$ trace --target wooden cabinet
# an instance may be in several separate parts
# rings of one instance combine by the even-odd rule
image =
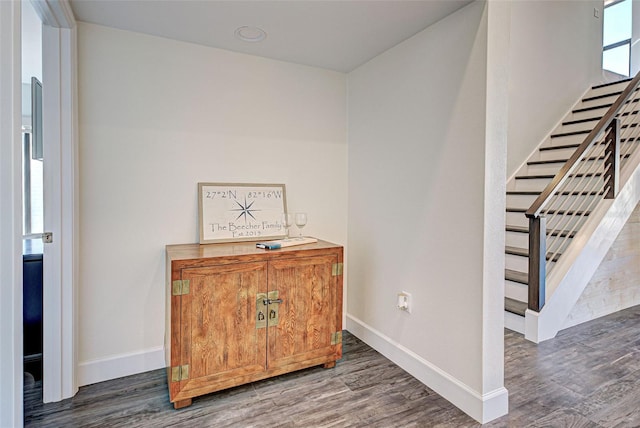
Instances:
[[[342,273],[343,251],[341,246],[321,241],[316,243],[274,250],[255,249],[255,242],[201,245],[195,244],[167,246],[167,312],[165,348],[170,399],[176,409],[190,405],[193,397],[277,375],[317,365],[333,367],[342,354]]]

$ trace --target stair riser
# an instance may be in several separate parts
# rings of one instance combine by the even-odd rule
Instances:
[[[525,233],[507,231],[505,235],[505,245],[510,247],[525,248],[529,249],[529,234]],[[572,238],[568,237],[563,237],[549,236],[547,239],[550,250],[556,251],[557,245],[553,242],[563,243],[560,247],[563,253],[571,242]],[[554,228],[552,221],[552,226],[547,228],[550,233]],[[520,269],[513,268],[513,270],[518,270]],[[524,226],[523,224],[518,226]],[[558,241],[559,238],[562,241]],[[518,255],[513,257],[519,257]],[[553,248],[550,246],[553,245]]]
[[[537,196],[529,195],[506,195],[506,206],[510,208],[524,208],[528,209],[532,204],[536,200]]]
[[[506,224],[515,226],[528,227],[528,220],[524,214],[522,213],[515,213],[507,212],[506,215]]]
[[[576,106],[576,108],[585,108],[602,105],[603,104],[613,104],[620,95],[610,95],[604,98],[599,98],[592,100],[587,101],[583,101]],[[589,94],[584,98],[590,98],[594,96]]]
[[[634,141],[629,141],[621,142],[620,145],[620,151],[621,155],[625,153],[632,153],[640,145],[640,141],[638,141],[632,140]],[[635,131],[634,131],[637,135],[639,133]],[[604,154],[604,150],[603,148],[603,152]]]
[[[510,254],[505,254],[505,268],[525,273],[528,272],[528,259],[529,258]]]
[[[558,173],[564,164],[565,163],[557,163],[528,165],[524,170],[523,175],[554,175]]]
[[[580,143],[585,140],[589,132],[594,128],[598,121],[590,121],[574,124],[562,125],[552,132],[548,142],[553,145],[572,143]],[[634,133],[633,127],[629,128],[621,128],[621,134],[623,138]],[[569,132],[588,131],[587,133],[576,134],[572,135],[561,135]],[[631,119],[625,117],[621,120],[628,123]],[[596,117],[594,115],[590,117]]]
[[[574,108],[573,111],[562,121],[565,122],[575,120],[588,119],[597,116],[602,117],[607,114],[607,112],[611,106],[607,106],[605,100],[613,103],[617,98],[609,98],[593,101],[584,102]],[[623,107],[623,111],[628,111],[632,107],[636,108],[639,104],[636,100],[631,103],[627,103],[625,107]],[[636,92],[635,98],[639,98],[640,94]],[[604,106],[600,108],[591,108],[600,106]],[[580,111],[578,110],[589,109],[585,111]]]
[[[541,214],[546,217],[547,230],[558,229],[568,230],[574,228],[576,224],[581,224],[585,222],[588,218],[588,216],[582,215],[583,216],[574,215],[558,214],[556,213],[551,215],[544,212]]]
[[[566,162],[573,154],[578,147],[571,148],[567,148],[550,150],[540,150],[528,161],[541,161],[562,160]],[[595,161],[598,165],[602,165],[604,161],[605,151],[605,145],[599,145],[595,150],[591,151],[586,155],[589,159],[600,158],[596,160],[589,160],[583,163],[579,171],[591,170]],[[625,141],[620,144],[620,151],[621,155],[632,152],[640,143],[640,141]],[[529,170],[525,170],[522,174],[533,175],[538,174]],[[535,168],[539,166],[544,166],[544,164],[540,165],[527,165],[527,168]],[[563,163],[554,163],[554,165],[559,165],[560,169],[563,165]],[[598,166],[598,171],[602,170],[604,166]],[[546,147],[551,147],[547,145]]]
[[[544,150],[540,150],[537,155],[535,160],[549,160],[564,159],[568,159],[572,156],[576,149],[577,148],[563,148],[565,149]]]
[[[517,191],[533,191],[542,192],[545,188],[551,181],[551,179],[516,179],[514,189]]]
[[[584,141],[588,134],[577,134],[575,135],[571,135],[551,137],[548,140],[543,146],[558,146],[570,144],[580,144]]]
[[[548,148],[559,147],[571,144],[575,146],[565,150],[570,150],[569,155],[570,156],[564,157],[568,159],[578,147],[576,147],[585,141],[587,134],[580,134],[578,135],[573,135],[550,138],[541,146],[544,148]],[[621,152],[624,152],[627,144],[636,144],[638,143],[626,141],[626,139],[630,137],[634,138],[640,134],[640,128],[636,127],[632,128],[622,128],[621,133]],[[605,145],[601,144],[591,153],[589,153],[589,157],[602,156],[605,151]],[[557,150],[542,150],[539,152],[546,152],[561,153]],[[601,143],[604,137],[600,136],[597,140]],[[557,156],[551,159],[563,158],[561,156]]]
[[[633,116],[631,117],[626,116],[622,117],[621,118],[622,121],[627,122],[638,122],[638,113],[633,113]],[[632,112],[640,110],[640,105],[636,104],[634,108],[633,107]],[[640,96],[640,94],[637,95]]]
[[[564,121],[575,120],[580,120],[590,118],[595,116],[599,116],[601,117],[605,115],[609,107],[605,107],[596,109],[579,112],[571,113]]]
[[[528,257],[518,256],[510,254],[505,254],[505,268],[508,269],[514,270],[525,273],[528,273]],[[552,269],[556,262],[547,262],[547,268],[548,270]]]
[[[561,163],[559,162],[555,162],[550,164],[538,164],[528,165],[523,175],[557,174],[566,162]],[[587,160],[582,162],[577,168],[576,172],[592,171],[592,170],[600,172],[604,170],[604,159],[597,159],[595,160]],[[555,159],[565,159],[559,157]]]
[[[584,211],[590,211],[599,201],[604,198],[600,195],[577,196],[571,195],[558,195],[552,200],[553,206],[561,210]]]
[[[547,220],[547,230],[550,234],[552,230],[571,230],[575,228],[576,224],[584,223],[585,218],[571,218],[564,216],[555,216]],[[529,222],[526,216],[522,213],[516,213],[506,212],[506,224],[514,226],[525,227],[529,227]],[[525,243],[523,242],[524,238],[517,236],[520,235],[527,236],[527,234],[512,232],[507,232],[508,240],[506,245],[524,248],[528,245],[528,237]]]
[[[570,149],[577,150],[578,146],[583,143],[588,135],[583,133],[583,135],[560,137],[554,138],[544,144],[542,147],[549,148],[559,147],[568,144],[572,144],[576,146]],[[598,146],[593,149],[593,153],[589,153],[589,157],[596,156],[602,156],[606,147],[602,143],[604,139],[604,135],[602,133],[597,139]],[[621,139],[639,133],[634,127],[626,133],[627,128],[623,128],[621,134]],[[622,147],[627,141],[621,141]]]
[[[505,296],[522,302],[528,302],[528,287],[527,285],[514,282],[505,279]]]
[[[522,248],[528,248],[528,233],[513,232],[507,231],[506,234],[505,241],[507,246],[517,247]]]
[[[625,141],[620,143],[620,151],[621,155],[625,153],[632,153],[640,144],[640,139],[639,141],[633,140],[629,141]],[[636,134],[632,137],[634,138],[640,134],[640,130],[634,130],[634,134]],[[625,133],[623,135],[626,137]],[[603,148],[603,152],[604,154],[604,150]]]
[[[562,207],[559,209],[583,210],[591,206],[597,201],[601,200],[602,196],[597,195],[595,196],[556,196],[552,201],[555,207]],[[512,208],[519,208],[528,209],[534,202],[537,198],[537,196],[527,195],[507,195],[507,207]]]
[[[585,98],[602,95],[609,94],[615,92],[623,91],[629,83],[628,81],[625,81],[614,84],[598,88],[592,89],[585,95]]]
[[[556,128],[552,134],[565,133],[569,132],[584,131],[591,131],[597,123],[597,120],[592,120],[594,121],[582,122],[573,124],[561,125]],[[589,117],[596,117],[595,115]]]
[[[549,217],[547,219],[547,231],[550,233],[555,230],[573,230],[577,229],[576,225],[580,225],[584,223],[588,217],[572,217],[556,215],[557,216]]]

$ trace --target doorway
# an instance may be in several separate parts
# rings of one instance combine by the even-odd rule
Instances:
[[[44,309],[43,318],[43,401],[49,402],[71,397],[77,392],[76,377],[76,311],[74,298],[78,273],[78,243],[77,120],[77,92],[76,25],[73,13],[67,0],[49,0],[45,2],[30,2],[42,22],[43,104],[43,128],[48,141],[44,148],[44,158],[54,160],[53,167],[43,172],[45,206],[48,213],[44,221],[44,229],[53,231],[54,242],[44,249],[43,275],[45,279],[43,294]],[[19,426],[22,420],[23,357],[22,352],[22,242],[21,139],[21,14],[22,2],[0,2],[0,50],[2,58],[0,65],[0,183],[0,265],[2,297],[0,301],[0,315],[3,325],[0,335],[0,366],[0,426]]]
[[[22,73],[21,77],[22,99],[22,189],[23,283],[23,347],[24,387],[26,391],[42,380],[43,354],[43,251],[42,235],[44,228],[44,208],[43,177],[44,163],[43,146],[42,97],[42,22],[29,2],[21,2],[21,57]]]
[[[43,402],[59,401],[73,396],[78,390],[76,383],[76,339],[77,313],[75,305],[76,282],[78,275],[77,253],[79,223],[77,169],[77,92],[76,23],[69,2],[65,0],[49,0],[45,2],[21,2],[23,6],[28,3],[36,13],[41,32],[42,102],[42,156],[44,160],[42,177],[43,229],[48,236],[47,243],[42,246],[43,260],[43,283],[42,350]]]

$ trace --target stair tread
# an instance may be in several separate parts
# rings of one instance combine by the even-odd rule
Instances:
[[[562,123],[562,126],[579,124],[589,122],[594,122],[598,121],[603,117],[601,116],[595,116],[589,118],[574,120],[567,121]]]
[[[560,163],[565,164],[568,160],[568,158],[564,159],[560,159],[544,160],[531,161],[527,161],[527,165],[530,166],[539,165],[543,165],[556,163]]]
[[[509,232],[524,233],[528,234],[529,230],[528,227],[517,226],[507,225],[506,227],[506,231]]]
[[[544,151],[557,150],[568,149],[577,148],[579,147],[581,143],[571,143],[573,144],[553,145],[540,146],[538,151]]]
[[[545,210],[544,213],[551,215],[557,214],[560,215],[567,215],[571,216],[575,215],[582,216],[586,216],[590,215],[591,211],[577,210],[579,211],[572,210],[566,211],[568,210]],[[529,208],[523,208],[507,207],[505,212],[518,213],[525,213]]]
[[[633,142],[631,143],[640,141],[640,136],[635,136],[637,137],[626,138],[622,138],[620,139],[620,143]]]
[[[582,143],[570,143],[572,144],[554,145],[544,145],[539,147],[539,151],[546,151],[564,149],[578,148]],[[632,142],[640,140],[640,136],[636,137],[626,138],[620,138],[620,143]],[[598,143],[603,145],[605,144],[604,140]]]
[[[598,99],[606,98],[614,96],[619,96],[623,92],[621,89],[620,91],[616,91],[608,93],[595,96],[587,97],[582,99],[582,102],[586,102],[591,101]]]
[[[515,179],[525,180],[528,179],[551,179],[555,177],[555,174],[534,174],[532,175],[524,175],[516,176]]]
[[[525,316],[526,311],[528,308],[528,304],[505,296],[505,311],[521,316]]]
[[[604,87],[611,86],[622,83],[631,81],[632,80],[631,76],[630,78],[626,78],[613,82],[609,82],[596,85],[592,86],[592,89],[596,89]]]
[[[550,138],[557,138],[576,135],[587,134],[591,132],[591,131],[592,130],[588,129],[586,130],[572,131],[560,133],[558,133],[550,135]]]
[[[632,111],[621,113],[617,115],[618,118],[627,116],[631,115],[635,115],[639,113],[640,113],[640,110],[632,110]],[[637,89],[636,90],[637,92]]]
[[[507,225],[505,230],[508,232],[523,233],[528,234],[529,231],[527,227]],[[549,234],[552,236],[556,236],[560,235],[562,237],[569,236],[567,237],[573,238],[576,233],[575,231],[561,230],[560,231],[556,230]]]
[[[516,282],[527,285],[528,283],[528,274],[513,270],[509,269],[505,269],[505,279],[511,281]]]
[[[570,196],[593,196],[602,195],[605,193],[602,191],[564,191],[560,192],[556,192],[555,195]],[[539,191],[507,191],[506,194],[509,195],[537,196],[542,193]]]
[[[505,252],[506,254],[515,255],[526,257],[528,257],[528,249],[517,247],[510,246],[506,246],[505,248]]]
[[[529,257],[529,253],[528,249],[517,247],[509,246],[505,246],[505,253],[510,255],[514,255],[524,257]],[[552,256],[549,252],[546,256],[546,259],[556,262],[560,259],[561,253],[557,253],[551,257]]]
[[[606,103],[604,104],[600,104],[595,106],[579,108],[579,109],[572,110],[572,113],[578,113],[595,110],[611,107],[613,103]]]
[[[532,196],[536,196],[541,194],[541,191],[507,191],[506,194],[509,195],[519,195]]]
[[[612,103],[608,103],[600,104],[595,106],[579,108],[579,109],[572,110],[572,113],[579,113],[588,111],[601,109],[606,108],[608,108],[612,106],[614,102],[610,102]],[[637,102],[638,100],[637,98],[633,98],[626,101],[626,104]]]
[[[531,166],[534,165],[542,165],[556,163],[565,163],[570,159],[566,158],[562,158],[564,159],[541,160],[535,161],[529,161],[528,160],[527,165]],[[587,161],[597,161],[604,160],[604,156],[591,156],[593,157],[585,158]],[[630,157],[630,153],[628,153],[620,157],[625,158],[626,158]]]
[[[517,176],[514,178],[523,180],[530,179],[553,179],[556,174],[536,174],[532,175],[523,175]],[[597,173],[585,173],[571,174],[570,177],[575,177],[579,178],[586,177],[598,177],[603,175],[599,172]]]

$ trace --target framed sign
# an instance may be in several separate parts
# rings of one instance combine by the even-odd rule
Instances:
[[[285,184],[240,184],[218,183],[198,183],[199,227],[200,243],[229,242],[270,239],[277,239],[285,237],[285,229],[282,219],[283,213],[286,213]]]

